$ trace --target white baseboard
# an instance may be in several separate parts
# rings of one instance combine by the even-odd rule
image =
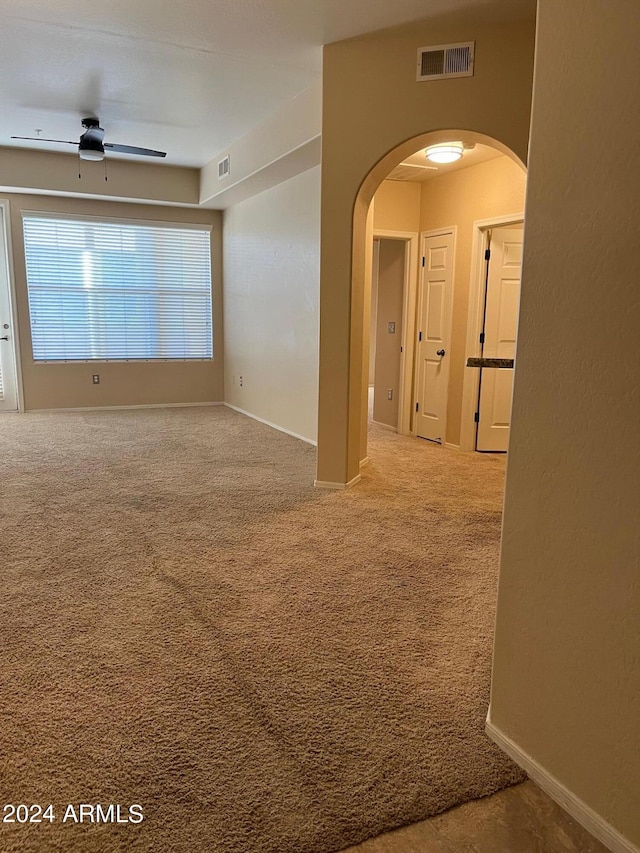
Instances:
[[[225,402],[223,405],[239,413],[255,420],[272,428],[282,432],[290,436],[300,440],[313,446],[317,446],[317,441],[308,438],[258,416],[229,403]]]
[[[366,456],[368,457],[366,457],[360,461],[359,466],[360,464],[360,468],[362,468],[369,464],[370,460],[370,457]]]
[[[53,413],[76,412],[110,411],[167,408],[183,408],[200,407],[221,406],[225,404],[221,401],[212,401],[210,402],[174,403],[140,404],[113,406],[70,407],[60,408],[27,409],[26,414],[37,413]]]
[[[606,821],[523,750],[490,721],[490,710],[485,727],[487,735],[524,770],[533,781],[590,833],[614,853],[640,853],[640,848],[637,847]]]
[[[348,489],[357,484],[361,479],[361,475],[358,475],[347,483],[343,483],[315,480],[313,485],[317,488],[323,489],[344,490]]]
[[[445,442],[444,446],[450,449],[459,450],[460,450],[460,445],[448,442]]]

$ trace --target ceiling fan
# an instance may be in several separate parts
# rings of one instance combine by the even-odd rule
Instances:
[[[100,127],[98,119],[89,117],[82,120],[82,125],[86,130],[82,133],[78,142],[63,140],[48,139],[40,137],[32,137],[12,136],[11,139],[16,139],[77,145],[80,158],[86,160],[100,161],[104,159],[105,151],[127,154],[157,157],[166,157],[166,152],[132,146],[104,142],[104,129]]]

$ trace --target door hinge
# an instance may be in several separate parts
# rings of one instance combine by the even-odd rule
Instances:
[[[419,337],[418,339],[420,343],[422,340],[422,331],[419,331]]]
[[[479,412],[475,412],[474,415],[474,421],[475,423],[479,423]]]
[[[479,338],[479,342],[482,344],[486,343],[485,342],[485,333],[483,332],[481,332]]]
[[[425,258],[423,255],[422,260],[422,267],[426,266],[425,265]]]
[[[418,412],[419,410],[419,404],[420,403],[416,402],[415,407],[415,411]]]
[[[485,252],[484,259],[489,262],[491,254],[491,251],[488,247]]]

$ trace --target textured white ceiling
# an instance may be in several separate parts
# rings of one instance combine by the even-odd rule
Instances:
[[[473,7],[487,16],[506,15],[513,17],[532,12],[534,0],[378,0],[116,0],[3,0],[0,9],[0,145],[33,145],[9,140],[11,135],[31,136],[40,127],[43,136],[76,141],[81,132],[80,118],[98,114],[108,141],[167,150],[167,163],[200,166],[309,85],[321,72],[321,44],[409,21]],[[64,146],[46,146],[46,150],[74,150]]]

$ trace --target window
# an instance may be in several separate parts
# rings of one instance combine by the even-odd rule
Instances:
[[[41,213],[24,213],[23,218],[25,251],[33,356],[38,361],[212,359],[212,330],[210,234],[207,226],[176,226],[91,219],[64,219]]]

